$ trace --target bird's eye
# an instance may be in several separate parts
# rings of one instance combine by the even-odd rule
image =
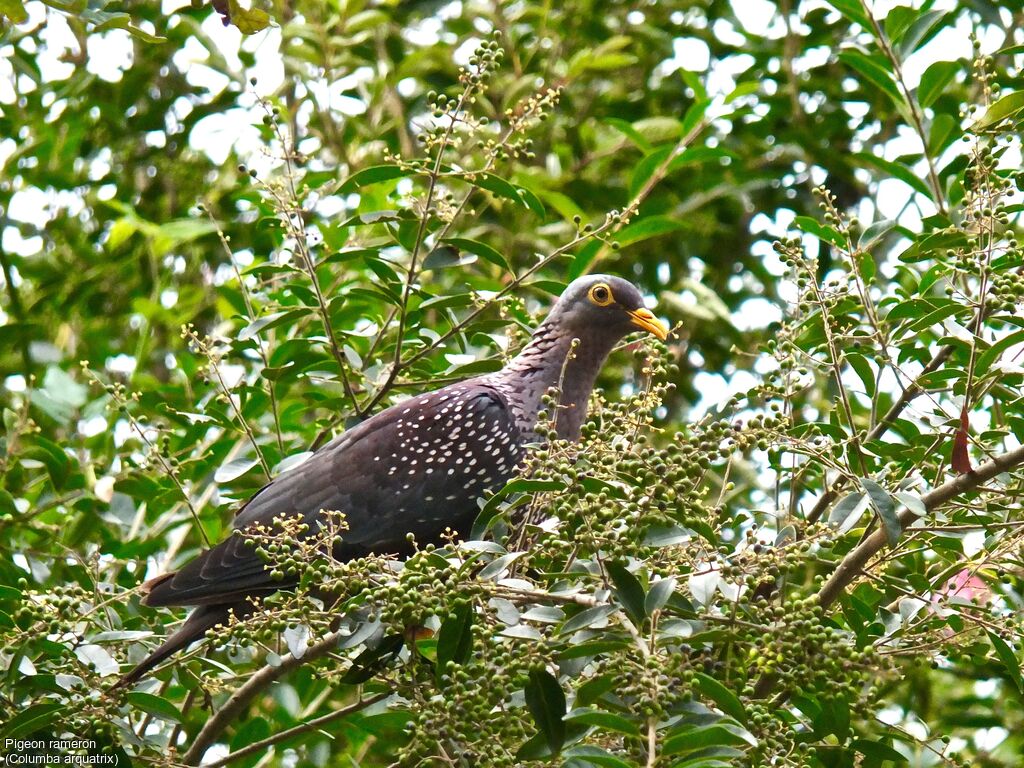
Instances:
[[[610,288],[603,282],[592,287],[589,292],[589,297],[592,302],[600,306],[608,306],[613,300]]]

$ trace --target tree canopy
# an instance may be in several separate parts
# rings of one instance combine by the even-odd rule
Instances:
[[[7,755],[74,750],[124,765],[629,766],[1019,766],[1024,755],[1024,519],[1024,351],[1021,132],[1024,116],[1024,12],[1016,5],[960,0],[871,3],[867,0],[327,2],[103,3],[0,0],[0,741]],[[666,343],[632,336],[605,368],[580,442],[537,445],[520,476],[484,500],[471,539],[421,547],[405,561],[376,556],[337,564],[294,527],[254,540],[259,553],[300,587],[267,600],[251,620],[223,627],[128,692],[111,686],[185,615],[139,605],[139,585],[228,535],[238,505],[335,435],[402,398],[502,366],[573,277],[611,272],[636,282],[675,331]],[[325,584],[342,596],[330,609],[317,597]],[[345,536],[343,518],[318,537]]]

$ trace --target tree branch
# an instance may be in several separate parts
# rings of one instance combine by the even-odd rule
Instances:
[[[1024,464],[1024,445],[998,456],[981,465],[974,471],[960,475],[934,488],[923,495],[921,499],[929,513],[958,496],[975,489],[1000,474],[1011,470]],[[818,594],[819,603],[825,608],[834,602],[870,559],[884,547],[887,539],[885,531],[879,528],[845,556]],[[901,526],[905,528],[917,519],[917,515],[905,509],[899,516]]]
[[[921,500],[929,514],[960,495],[976,489],[998,475],[1024,465],[1024,445],[995,457],[981,465],[971,472],[959,475],[922,495]],[[854,580],[871,558],[883,549],[887,542],[887,535],[882,527],[875,530],[844,557],[818,593],[818,602],[824,608],[829,607],[842,593],[845,588]],[[770,694],[779,679],[775,674],[767,674],[756,683],[754,698],[763,698]],[[905,529],[919,518],[916,514],[906,509],[899,516],[901,528]],[[788,696],[784,692],[775,703],[779,705]]]
[[[205,764],[206,768],[220,768],[234,761],[265,749],[288,739],[319,728],[329,723],[366,708],[377,702],[386,698],[392,694],[389,690],[358,700],[350,705],[305,722],[234,751],[223,758],[214,762]]]
[[[309,661],[322,657],[335,648],[342,635],[338,632],[333,632],[317,643],[309,647],[304,655],[298,658],[290,654],[284,656],[278,666],[265,666],[244,683],[206,723],[199,732],[182,758],[184,765],[198,766],[204,754],[233,720],[266,688],[292,670]]]
[[[924,391],[917,383],[925,376],[935,371],[947,361],[954,351],[953,345],[946,345],[938,350],[931,360],[927,363],[918,376],[907,387],[883,416],[867,434],[864,441],[866,443],[879,438],[889,430],[909,404]],[[841,476],[822,494],[807,515],[806,520],[811,523],[817,522],[837,497],[845,484],[845,477]]]

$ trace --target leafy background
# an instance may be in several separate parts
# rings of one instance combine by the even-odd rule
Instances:
[[[162,762],[268,759],[317,764],[500,764],[536,760],[568,765],[1018,765],[1021,753],[1019,460],[1020,216],[1021,9],[982,2],[876,3],[275,3],[257,8],[6,1],[0,60],[2,469],[3,734],[92,733],[126,759]],[[538,458],[527,477],[491,502],[494,547],[415,560],[396,577],[373,561],[325,576],[353,586],[351,607],[382,612],[383,628],[352,643],[262,689],[265,660],[244,649],[258,643],[278,660],[331,632],[302,593],[254,638],[236,627],[227,651],[196,655],[124,699],[98,695],[178,615],[141,609],[129,590],[226,534],[237,503],[326,437],[401,396],[499,366],[570,278],[588,271],[611,271],[636,281],[677,329],[669,345],[616,353],[600,381],[606,402],[586,437],[587,471],[569,445]],[[594,526],[573,551],[546,519]],[[247,684],[256,694],[213,730],[229,692]],[[406,625],[425,622],[437,637],[403,641]],[[518,529],[499,522],[525,505],[532,516]],[[943,491],[969,465],[982,472]],[[783,573],[782,589],[756,600]]]

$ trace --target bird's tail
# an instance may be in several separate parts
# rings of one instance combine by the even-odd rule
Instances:
[[[131,686],[145,676],[164,660],[204,636],[207,631],[218,624],[227,624],[233,610],[238,616],[240,610],[244,611],[246,607],[235,604],[203,606],[196,608],[181,627],[160,646],[123,677],[109,690],[114,691],[121,688]]]

